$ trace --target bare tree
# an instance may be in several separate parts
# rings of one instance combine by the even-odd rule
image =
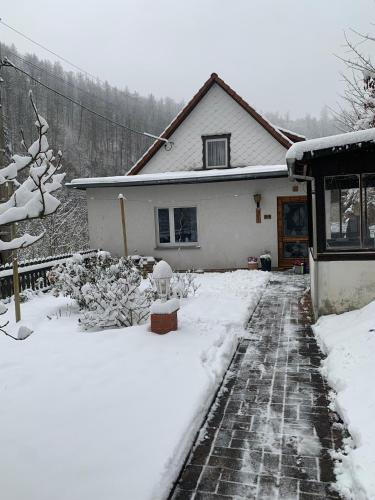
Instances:
[[[7,201],[0,205],[0,225],[16,223],[26,220],[40,218],[53,214],[60,205],[60,201],[51,194],[62,186],[62,181],[66,174],[57,172],[61,169],[61,160],[62,154],[59,150],[56,158],[49,146],[46,135],[49,127],[47,122],[38,112],[30,92],[30,99],[36,118],[35,124],[38,131],[38,137],[28,148],[23,136],[22,145],[27,152],[26,156],[14,155],[10,164],[0,170],[0,184],[11,183],[14,187],[13,192]],[[7,242],[0,240],[0,250],[14,250],[31,245],[43,237],[44,231],[38,235],[34,236],[26,233]],[[20,184],[17,179],[18,175],[26,168],[30,169],[27,178]]]
[[[17,255],[17,250],[31,245],[40,240],[45,234],[44,230],[36,235],[25,233],[19,236],[16,235],[15,224],[27,220],[39,219],[55,213],[60,204],[59,200],[53,196],[54,192],[61,188],[65,173],[60,173],[62,153],[58,151],[56,158],[49,146],[47,138],[47,132],[49,128],[47,121],[39,114],[30,91],[29,97],[36,119],[35,125],[37,129],[38,137],[28,148],[22,131],[22,145],[26,152],[25,156],[13,155],[9,164],[0,169],[0,185],[6,185],[11,186],[11,192],[8,200],[0,204],[0,225],[10,224],[12,228],[10,241],[4,241],[0,239],[0,251],[13,251],[13,277],[16,312],[16,322],[20,319]],[[20,327],[17,338],[23,335],[21,330],[25,327]],[[22,175],[24,180],[19,182]],[[2,326],[0,331],[4,331]]]
[[[337,114],[337,118],[344,130],[360,130],[375,127],[375,67],[370,55],[366,54],[366,47],[372,47],[375,41],[375,37],[365,34],[359,33],[353,30],[352,40],[345,34],[348,57],[339,57],[345,64],[349,72],[349,77],[346,73],[342,75],[346,86],[345,92],[343,96],[346,106],[342,106]]]

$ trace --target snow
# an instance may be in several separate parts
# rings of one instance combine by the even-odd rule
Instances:
[[[347,442],[345,453],[338,452],[336,458],[341,459],[336,468],[339,489],[345,497],[360,500],[371,499],[375,498],[375,393],[373,389],[375,374],[374,354],[375,350],[375,300],[363,308],[339,315],[331,315],[320,318],[313,328],[321,348],[328,356],[322,363],[322,370],[330,385],[337,394],[333,398],[332,406],[339,414],[347,427],[352,439]]]
[[[284,127],[276,126],[278,125],[273,125],[274,128],[276,128],[283,133],[285,133],[285,132],[293,135],[302,139],[306,139],[306,136],[295,132]]]
[[[95,332],[81,332],[77,324],[77,308],[70,299],[41,294],[22,305],[23,320],[34,332],[28,339],[18,342],[0,335],[0,471],[0,485],[1,497],[8,500],[117,500],[121,498],[135,500],[164,500],[176,478],[232,357],[239,337],[245,335],[244,328],[269,278],[269,273],[242,271],[196,275],[200,286],[195,296],[182,300],[179,312],[179,330],[162,336],[151,334],[148,325]],[[13,304],[9,304],[9,315],[13,313]]]
[[[271,255],[269,253],[265,253],[267,254],[260,255],[259,259],[270,260],[272,259]]]
[[[65,263],[67,259],[72,258],[72,254],[62,254],[58,255],[55,255],[53,260],[43,260],[43,262],[28,264],[28,262],[32,262],[34,261],[24,260],[18,262],[19,272],[20,273],[37,270],[40,269],[53,267],[59,264]],[[11,276],[13,272],[12,264],[6,264],[1,266],[0,273],[0,278],[7,276]],[[83,254],[75,254],[75,256],[78,255],[83,259],[102,253],[95,250],[90,250],[88,251],[83,251]],[[2,247],[0,244],[0,250]]]
[[[155,182],[171,180],[198,179],[214,177],[227,177],[267,173],[287,173],[287,165],[261,165],[257,166],[238,167],[229,169],[214,169],[195,171],[186,171],[166,172],[150,174],[145,174],[118,176],[83,178],[73,179],[68,185],[74,186],[79,185],[118,183],[124,184],[131,183]]]
[[[153,271],[153,278],[156,279],[168,279],[172,278],[173,272],[169,264],[163,260],[162,260],[155,265]]]
[[[30,336],[33,332],[27,325],[20,325],[18,329],[18,331],[17,338],[20,340],[24,340]]]
[[[174,312],[179,309],[180,305],[179,300],[174,298],[166,301],[167,302],[163,302],[159,299],[156,300],[151,306],[150,313],[153,314],[170,314]]]
[[[26,233],[20,237],[16,238],[9,242],[7,242],[0,240],[0,251],[11,250],[15,248],[24,248],[29,246],[33,244],[44,236],[45,231],[37,235],[33,236],[27,233]],[[2,276],[3,271],[0,271],[0,275]],[[12,274],[12,270],[11,272],[8,274]]]
[[[324,149],[333,148],[340,148],[348,145],[365,142],[375,142],[375,128],[371,129],[363,130],[351,132],[330,136],[303,141],[295,143],[288,151],[286,157],[287,161],[302,160],[304,153],[308,152],[312,152]]]
[[[0,169],[0,185],[8,181],[8,180],[12,180],[16,178],[19,172],[29,164],[32,159],[28,156],[12,155],[12,161],[9,165],[5,167]]]

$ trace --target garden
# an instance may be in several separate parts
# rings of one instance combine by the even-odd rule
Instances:
[[[113,498],[150,499],[165,498],[181,468],[236,349],[239,338],[246,335],[246,325],[269,279],[270,273],[241,270],[235,272],[173,275],[170,293],[179,298],[178,330],[159,336],[150,331],[149,310],[155,298],[155,284],[132,265],[129,259],[114,259],[103,252],[85,260],[78,254],[50,272],[52,291],[29,294],[22,305],[23,322],[33,333],[25,340],[18,342],[4,335],[0,335],[1,365],[1,425],[0,489],[7,500],[26,498],[51,499]],[[16,332],[12,302],[1,318],[8,321],[7,332]]]

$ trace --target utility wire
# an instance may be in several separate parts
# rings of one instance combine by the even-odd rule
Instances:
[[[70,97],[65,95],[58,91],[50,87],[17,66],[11,62],[5,57],[0,63],[0,67],[7,67],[15,69],[29,78],[36,83],[59,96],[80,107],[86,111],[100,118],[105,120],[113,125],[123,129],[127,130],[136,134],[144,136],[163,141],[167,146],[167,143],[170,148],[173,144],[173,143],[164,138],[155,135],[140,131],[119,123],[114,120],[103,115],[91,109]]]
[[[121,124],[90,109],[80,103],[50,87],[36,79],[26,72],[15,66],[14,64],[7,60],[7,64],[4,65],[4,60],[0,60],[0,70],[2,65],[3,66],[13,67],[22,73],[26,75],[35,82],[39,84],[47,89],[79,106],[89,112],[119,127],[133,132],[137,134],[146,136],[155,139],[163,141],[165,144],[165,148],[168,144],[169,149],[168,150],[172,148],[173,144],[172,142],[159,136],[131,129],[131,128]],[[29,41],[40,47],[81,72],[99,82],[103,85],[106,85],[102,80],[76,65],[70,61],[36,41],[15,28],[6,23],[0,18],[0,24],[15,32]],[[72,86],[94,98],[90,93],[71,84],[62,78],[56,76],[30,62],[26,61],[16,54],[12,54],[14,55],[24,62],[48,74],[54,78],[61,80],[68,85]],[[104,103],[116,105],[114,103],[110,103],[103,98],[99,97]]]
[[[116,106],[117,104],[113,102],[110,102],[104,98],[100,96],[95,95],[71,82],[59,76],[54,74],[30,61],[29,61],[8,49],[5,51],[10,54],[29,66],[41,72],[58,81],[59,81],[72,88],[79,91],[96,100],[98,99],[107,104]],[[126,97],[130,97],[133,99],[137,99],[137,97],[127,92]],[[101,81],[98,79],[99,83]],[[0,46],[1,48],[1,41]],[[0,58],[1,61],[1,55]]]
[[[49,49],[43,45],[38,42],[37,42],[31,38],[15,28],[6,23],[0,18],[0,23],[9,29],[13,31],[21,36],[31,42],[55,56],[61,60],[75,68],[77,70],[87,75],[88,75],[95,80],[99,80],[100,82],[99,78],[93,75],[82,68],[76,65],[67,59],[61,56],[55,52]]]

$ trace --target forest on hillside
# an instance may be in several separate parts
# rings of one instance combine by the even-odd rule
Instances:
[[[7,132],[7,140],[12,153],[22,153],[20,131],[22,127],[27,144],[31,144],[35,137],[34,116],[28,97],[30,88],[41,115],[46,117],[50,127],[48,136],[51,147],[62,150],[67,182],[75,177],[121,175],[125,173],[152,143],[152,139],[112,125],[102,118],[93,115],[80,107],[43,87],[14,68],[2,68],[2,102]],[[96,81],[82,74],[66,71],[61,64],[43,60],[32,54],[25,55],[19,54],[15,46],[0,45],[1,58],[7,57],[10,61],[39,81],[104,116],[133,129],[159,135],[184,104],[169,98],[156,99],[152,94],[146,97],[125,89],[119,89],[106,82]],[[84,249],[88,246],[86,203],[83,193],[64,188],[60,196],[62,205],[56,214],[43,220],[24,223],[31,234],[44,228],[48,232],[42,241],[20,252],[21,257],[33,258]],[[324,108],[319,118],[308,116],[297,119],[290,118],[289,114],[281,115],[276,110],[265,114],[275,124],[305,135],[310,138],[337,133],[335,121]]]

